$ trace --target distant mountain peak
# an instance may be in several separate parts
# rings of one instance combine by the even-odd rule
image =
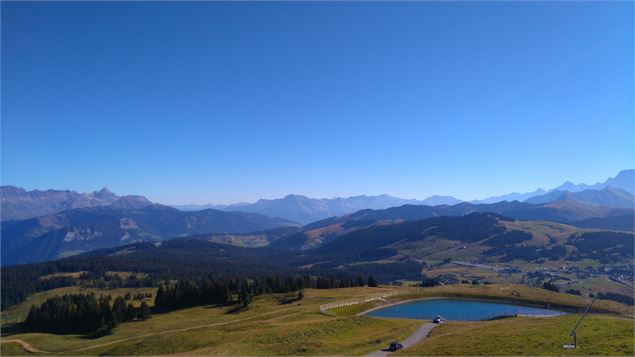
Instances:
[[[590,185],[583,183],[577,184],[567,181],[553,190],[564,190],[572,192],[577,192],[587,190],[601,190],[609,186],[615,187],[631,193],[631,194],[635,194],[635,169],[621,170],[615,177],[608,178],[605,182],[600,182]]]
[[[582,203],[594,206],[601,206],[617,208],[633,208],[635,201],[635,196],[629,192],[617,187],[607,186],[601,189],[587,189],[580,191],[555,190],[543,195],[532,197],[524,202],[534,204],[548,204],[569,201]]]
[[[509,194],[489,197],[484,199],[471,201],[471,203],[478,204],[488,204],[507,201],[507,202],[520,201],[524,201],[532,197],[544,194],[546,192],[543,188],[539,188],[531,192],[523,193],[513,192]]]
[[[623,190],[632,193],[630,194],[635,194],[635,169],[629,169],[627,170],[623,170],[618,173],[614,178],[609,178],[605,183],[606,186],[616,187]]]
[[[25,189],[13,186],[1,186],[2,206],[2,220],[15,220],[26,219],[55,213],[70,209],[88,207],[110,205],[118,199],[118,196],[106,189],[89,193],[80,193],[70,190],[58,190],[52,189],[27,191]]]
[[[582,190],[589,186],[586,186],[588,185],[582,183],[580,184],[576,184],[570,181],[565,181],[564,183],[554,189],[556,191],[577,191]]]
[[[458,204],[464,202],[452,196],[446,195],[432,195],[421,201],[422,204],[427,205],[433,206],[442,205],[453,205]]]
[[[5,185],[0,187],[0,191],[2,194],[2,199],[4,200],[7,196],[12,195],[16,195],[26,193],[26,192],[27,191],[22,188],[10,185]]]
[[[134,195],[127,195],[120,198],[114,203],[110,206],[113,207],[127,209],[134,209],[143,208],[154,204],[148,200],[148,199],[142,196]]]
[[[471,201],[471,202],[480,204],[485,203],[492,203],[506,201],[511,201],[515,200],[529,202],[532,198],[562,191],[577,192],[588,190],[602,190],[609,186],[615,187],[635,195],[635,169],[627,169],[619,172],[615,177],[609,178],[604,182],[590,185],[583,183],[577,184],[569,180],[550,190],[545,190],[540,188],[533,192],[521,193],[514,192],[505,195],[489,197],[484,199]],[[555,194],[549,196],[555,199]]]
[[[114,201],[116,200],[118,196],[113,193],[106,187],[105,187],[101,189],[101,190],[93,192],[92,195],[97,198],[106,200],[110,200]]]
[[[289,200],[296,199],[294,200],[303,199],[307,199],[309,198],[303,195],[293,194],[289,194],[284,197],[285,200]]]

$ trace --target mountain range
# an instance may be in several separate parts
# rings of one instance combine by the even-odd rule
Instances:
[[[227,211],[238,211],[251,212],[274,216],[283,217],[304,224],[327,218],[352,213],[364,209],[382,209],[406,204],[423,205],[455,204],[463,202],[451,196],[432,196],[423,200],[409,199],[404,199],[388,195],[368,196],[356,196],[345,198],[321,199],[311,198],[300,195],[289,195],[280,199],[261,199],[254,203],[241,203],[230,205],[183,205],[174,207],[185,210],[195,210],[207,208],[212,208]]]
[[[425,205],[429,206],[446,205],[455,205],[465,201],[449,196],[432,196],[423,200],[398,198],[390,195],[368,196],[357,196],[345,198],[321,199],[310,198],[300,195],[290,195],[279,199],[261,199],[254,203],[241,203],[229,205],[178,205],[173,207],[185,210],[197,210],[207,208],[212,208],[227,211],[236,211],[253,212],[271,216],[282,217],[304,224],[331,217],[349,214],[364,209],[382,209],[404,205]],[[551,190],[538,189],[534,191],[525,193],[512,193],[505,195],[489,197],[484,199],[469,201],[474,204],[491,204],[506,201],[530,202],[532,198],[540,197],[536,203],[545,203],[557,199],[565,192],[577,193],[585,190],[585,194],[574,195],[573,200],[593,205],[607,205],[613,207],[633,207],[632,195],[634,194],[635,170],[623,170],[613,178],[609,178],[604,182],[591,185],[581,184],[574,184],[568,181]],[[594,198],[591,191],[599,191],[610,187],[624,191],[632,197],[626,197],[622,199],[608,197],[613,194],[623,196],[623,192],[616,192],[601,194]]]
[[[377,275],[381,281],[409,278],[419,279],[422,271],[428,263],[436,262],[438,268],[444,261],[459,260],[484,264],[525,261],[541,265],[545,260],[574,262],[585,260],[627,269],[633,258],[633,233],[585,229],[551,222],[519,221],[492,213],[473,213],[468,215],[435,217],[424,219],[387,222],[377,221],[365,227],[358,227],[334,236],[306,249],[299,246],[274,244],[256,248],[250,248],[221,244],[208,240],[203,236],[191,236],[155,243],[141,242],[82,254],[50,263],[33,264],[28,270],[43,275],[55,270],[72,271],[88,266],[97,266],[112,270],[147,272],[167,280],[173,274],[196,274],[248,272],[289,271],[320,273],[330,272]],[[542,274],[536,274],[536,285],[543,282]],[[17,267],[3,268],[3,273],[14,271]],[[478,279],[478,275],[473,274],[472,279]]]
[[[364,209],[354,213],[320,220],[304,226],[282,218],[275,218],[251,212],[231,212],[209,209],[198,211],[182,211],[175,208],[153,203],[140,196],[123,196],[111,205],[79,208],[20,221],[5,221],[2,225],[2,265],[8,265],[49,260],[97,249],[113,247],[141,241],[159,242],[168,239],[196,234],[201,239],[218,243],[253,247],[270,245],[277,248],[306,250],[315,248],[340,236],[362,229],[367,229],[374,226],[439,217],[464,216],[476,213],[490,213],[523,220],[563,222],[574,225],[583,221],[585,227],[610,228],[614,227],[632,229],[633,209],[592,205],[570,199],[573,195],[566,195],[548,203],[504,202],[492,204],[475,204],[464,202],[454,205],[405,205],[378,210]],[[622,190],[607,188],[607,195],[617,192],[623,194]]]
[[[406,204],[434,206],[459,204],[463,201],[452,196],[431,196],[423,200],[398,198],[390,195],[366,196],[356,196],[344,198],[319,199],[298,195],[289,195],[279,199],[261,199],[254,203],[240,203],[228,205],[173,205],[177,210],[196,211],[210,208],[223,211],[237,211],[257,213],[274,217],[281,217],[304,225],[322,219],[349,214],[364,209],[382,209],[399,206]],[[119,198],[106,188],[90,193],[79,193],[67,190],[28,191],[14,186],[1,186],[0,193],[2,200],[1,221],[25,219],[59,212],[70,209],[86,207],[110,205]],[[470,201],[474,204],[490,204],[504,201],[537,202],[544,203],[559,198],[564,192],[597,191],[610,187],[622,190],[632,195],[635,191],[635,170],[622,170],[616,177],[608,179],[604,182],[590,185],[567,182],[551,190],[538,189],[528,193],[513,193]],[[633,207],[628,197],[620,199],[611,199],[607,197],[593,197],[592,193],[586,192],[586,199],[579,195],[574,195],[573,200],[595,205],[608,205],[614,207]]]
[[[297,223],[284,219],[265,216],[256,213],[236,212],[228,212],[209,209],[193,212],[182,211],[175,208],[153,203],[140,196],[123,196],[110,205],[76,208],[48,215],[17,221],[6,221],[2,223],[1,239],[2,247],[2,265],[8,265],[48,260],[77,254],[96,249],[105,248],[142,241],[160,241],[181,236],[208,233],[242,233],[265,230],[278,227],[300,227]]]
[[[39,190],[27,191],[21,188],[13,186],[0,186],[1,206],[2,204],[1,217],[2,221],[24,219],[51,214],[71,209],[78,208],[109,205],[117,201],[119,197],[111,192],[106,188],[90,193],[78,193],[74,191],[66,190]]]
[[[539,188],[534,191],[530,192],[522,193],[513,192],[508,194],[498,196],[494,196],[482,199],[469,201],[472,203],[477,204],[488,204],[500,202],[505,201],[518,201],[522,202],[526,200],[536,196],[543,195],[548,192],[543,189]]]
[[[10,186],[2,186],[2,205],[3,217],[12,217],[2,221],[1,241],[2,245],[2,265],[9,265],[50,260],[98,249],[118,246],[136,242],[158,242],[179,237],[195,235],[200,239],[217,243],[248,247],[270,246],[286,249],[312,249],[351,232],[376,226],[446,216],[462,216],[478,213],[492,213],[513,219],[558,222],[580,227],[629,231],[633,230],[634,195],[622,188],[633,171],[628,170],[601,184],[592,185],[594,189],[576,185],[577,191],[553,190],[519,201],[502,201],[488,204],[464,202],[445,196],[434,196],[424,200],[405,200],[387,195],[326,199],[313,199],[293,194],[278,200],[260,200],[253,204],[241,204],[215,209],[209,208],[196,211],[186,211],[152,202],[141,196],[117,196],[106,189],[86,194],[60,190],[28,191]],[[23,220],[15,218],[37,215]]]
[[[444,205],[440,206],[406,205],[380,210],[362,210],[352,214],[330,218],[305,225],[302,230],[271,242],[273,246],[302,249],[312,249],[340,236],[355,231],[375,226],[440,217],[458,217],[476,213],[493,213],[513,219],[537,221],[549,221],[569,224],[574,226],[581,222],[581,226],[605,229],[613,229],[632,230],[634,217],[632,208],[614,208],[590,205],[572,200],[561,200],[547,203],[535,204],[523,202],[500,202],[492,204],[472,204],[466,202],[451,206]]]
[[[600,189],[587,189],[580,191],[572,191],[555,190],[542,195],[529,198],[524,202],[537,204],[569,200],[583,203],[591,205],[619,208],[631,208],[635,206],[635,197],[634,195],[622,189],[609,186]]]
[[[626,170],[620,171],[616,177],[608,178],[605,182],[588,185],[583,183],[577,184],[568,181],[553,190],[557,190],[575,192],[586,190],[600,190],[610,186],[611,187],[619,188],[632,194],[635,194],[635,169]]]

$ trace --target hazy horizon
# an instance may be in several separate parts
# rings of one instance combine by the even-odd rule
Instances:
[[[582,184],[591,185],[603,182],[607,179],[615,177],[617,174],[605,176],[607,178],[594,182],[580,182],[571,180],[567,180],[551,187],[538,187],[526,191],[518,190],[467,199],[451,194],[433,194],[421,197],[404,197],[395,195],[388,193],[350,195],[337,195],[317,197],[295,192],[291,192],[278,196],[262,197],[249,201],[238,201],[216,202],[212,199],[206,201],[203,199],[198,202],[169,202],[157,201],[147,196],[143,195],[152,201],[167,205],[173,205],[177,206],[182,205],[229,205],[247,203],[253,203],[261,199],[271,200],[283,198],[289,195],[299,195],[314,199],[329,199],[346,198],[358,196],[374,196],[387,195],[403,199],[409,199],[423,200],[432,196],[450,196],[468,202],[487,198],[515,193],[521,193],[532,192],[541,189],[548,191],[568,181],[574,184]],[[131,195],[141,195],[143,194],[132,192],[122,193],[111,190],[109,186],[104,186],[92,189],[86,191],[76,190],[72,188],[57,188],[53,187],[39,188],[28,188],[20,185],[6,184],[7,185],[19,187],[28,190],[45,190],[50,189],[75,191],[81,193],[89,193],[98,191],[104,188],[120,196]],[[635,170],[631,168],[627,168],[619,171]]]
[[[633,55],[632,2],[482,3],[233,3],[202,2],[186,3],[2,3],[2,183],[33,189],[55,188],[89,192],[105,186],[118,194],[139,194],[165,204],[223,204],[279,198],[291,193],[317,198],[388,194],[397,197],[423,199],[432,195],[449,195],[466,200],[556,187],[566,181],[594,184],[634,166]]]

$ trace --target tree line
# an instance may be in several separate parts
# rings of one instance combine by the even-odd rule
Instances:
[[[82,273],[79,277],[82,287],[89,287],[102,289],[106,288],[110,289],[125,288],[131,288],[152,287],[155,285],[153,279],[146,277],[138,277],[136,273],[129,274],[127,277],[122,277],[118,274],[107,274],[107,272],[99,271],[87,271]]]
[[[266,294],[282,294],[301,291],[306,288],[325,289],[340,288],[365,285],[364,279],[360,276],[355,277],[345,276],[310,276],[306,275],[298,276],[290,275],[285,277],[271,276],[248,279],[240,277],[230,278],[222,278],[208,277],[196,280],[180,280],[176,283],[160,285],[156,293],[155,306],[157,310],[165,311],[200,305],[214,304],[219,305],[235,305],[239,308],[248,306],[254,296]],[[368,286],[376,288],[377,282],[371,275],[367,281]]]
[[[161,282],[171,280],[195,280],[209,275],[220,276],[239,276],[250,278],[257,276],[283,276],[289,274],[304,274],[316,276],[335,276],[339,279],[345,279],[344,274],[349,276],[353,287],[356,275],[373,275],[378,282],[389,282],[398,279],[407,279],[414,280],[420,277],[421,266],[416,262],[408,260],[396,263],[383,263],[355,264],[343,270],[338,267],[347,259],[338,262],[333,256],[327,256],[330,262],[302,270],[298,269],[320,257],[312,256],[308,257],[291,255],[284,249],[272,247],[254,248],[244,248],[213,243],[196,239],[183,239],[166,240],[159,248],[150,242],[134,243],[134,254],[111,254],[123,248],[119,247],[96,251],[53,261],[1,268],[1,310],[5,310],[14,305],[24,301],[26,297],[36,292],[64,286],[77,285],[88,287],[112,289],[119,287],[157,287]],[[71,272],[85,272],[78,278],[66,277],[62,278],[40,279],[40,277],[57,273],[68,273]],[[116,271],[133,273],[125,278],[107,273]],[[332,282],[320,280],[320,287],[328,287]]]
[[[610,300],[614,301],[631,306],[635,305],[635,301],[633,297],[617,293],[609,292],[599,292],[597,295],[598,299]]]
[[[296,300],[304,297],[302,290],[306,288],[327,289],[367,285],[371,287],[377,286],[377,282],[372,275],[366,280],[361,277],[339,276],[329,276],[290,275],[258,277],[249,279],[242,277],[220,277],[210,276],[195,280],[182,279],[174,283],[166,283],[160,284],[155,297],[155,306],[152,312],[157,313],[201,305],[236,305],[236,309],[246,308],[255,296],[266,294],[284,294],[298,292]],[[94,293],[56,296],[48,299],[39,306],[32,305],[23,327],[25,331],[63,334],[74,333],[82,334],[101,333],[108,333],[120,323],[136,320],[145,320],[151,316],[151,310],[143,299],[139,308],[125,300],[146,298],[153,295],[145,293],[136,295],[128,294],[124,297],[120,296],[113,299],[110,295],[101,295],[97,297]]]
[[[87,294],[70,294],[49,298],[39,306],[32,305],[28,315],[23,324],[24,330],[34,332],[45,332],[61,334],[74,333],[88,334],[98,331],[108,333],[120,323],[137,319],[144,320],[150,317],[150,309],[144,300],[139,308],[135,307],[130,303],[126,304],[125,299],[120,296],[114,299],[109,295],[101,295],[97,297],[92,293]]]

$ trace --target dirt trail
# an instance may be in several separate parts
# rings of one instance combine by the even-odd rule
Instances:
[[[23,340],[19,339],[9,339],[7,340],[1,340],[0,343],[16,343],[21,345],[23,349],[29,352],[34,353],[48,353],[50,352],[40,350],[34,347],[27,342]]]
[[[78,351],[82,351],[111,345],[136,339],[150,337],[167,334],[182,332],[193,330],[201,328],[220,326],[241,322],[285,311],[292,308],[286,308],[265,313],[253,316],[222,322],[199,325],[190,327],[163,331],[135,336],[130,337],[112,341],[104,343],[67,351],[62,352]]]
[[[41,350],[36,348],[26,341],[19,339],[9,339],[0,341],[2,343],[19,343],[27,352],[38,354],[43,354],[77,352],[84,351],[96,348],[104,347],[133,340],[168,334],[188,331],[198,329],[219,326],[223,326],[245,321],[254,320],[258,318],[286,311],[294,308],[290,307],[248,317],[221,322],[200,325],[183,328],[161,331],[124,338],[107,342],[84,347],[80,348],[54,352]],[[438,325],[431,323],[426,323],[421,326],[410,336],[402,342],[405,349],[425,339],[433,328]],[[390,352],[382,350],[372,353],[366,356],[379,357],[388,356]],[[274,321],[290,315],[282,315],[284,316],[275,317],[264,321]],[[300,312],[290,314],[291,316]]]
[[[57,351],[53,352],[40,350],[34,347],[24,340],[15,339],[9,340],[2,340],[1,343],[10,343],[8,342],[18,343],[27,351],[34,353],[59,353],[78,352],[107,346],[129,341],[139,339],[161,335],[182,332],[203,328],[228,325],[234,323],[246,321],[293,309],[293,307],[276,310],[261,314],[243,318],[236,319],[228,321],[200,325],[177,329],[168,330],[128,337],[99,344],[84,347],[76,349],[72,349],[63,351]]]

